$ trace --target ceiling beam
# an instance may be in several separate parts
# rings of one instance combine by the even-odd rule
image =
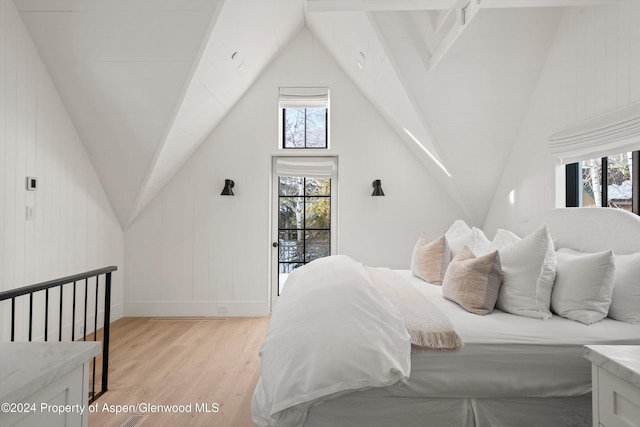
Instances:
[[[564,7],[587,6],[594,6],[612,4],[617,2],[619,0],[481,0],[481,6],[484,8],[508,8],[531,7]]]
[[[465,7],[470,1],[466,0],[307,0],[307,12],[314,12],[380,11],[407,11],[430,10],[457,9]],[[481,7],[486,8],[507,8],[530,7],[553,7],[601,5],[615,3],[617,0],[481,0]]]
[[[454,23],[437,47],[429,61],[429,72],[433,69],[449,50],[468,25],[477,14],[480,9],[480,5],[479,0],[472,0],[465,8],[459,9],[456,13],[456,19]]]
[[[307,0],[307,12],[326,12],[369,11],[406,11],[429,10],[438,10],[464,7],[470,0]]]
[[[451,15],[455,13],[455,9],[447,9],[439,11],[437,18],[436,24],[434,30],[435,32],[439,32],[443,29],[444,25],[449,19]]]

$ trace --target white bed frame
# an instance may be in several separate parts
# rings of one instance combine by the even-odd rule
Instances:
[[[540,398],[496,399],[456,398],[425,398],[365,399],[353,393],[326,402],[310,409],[305,427],[333,425],[366,426],[428,426],[437,427],[462,426],[467,427],[522,426],[555,426],[562,427],[591,425],[591,396]],[[617,254],[640,252],[640,216],[612,208],[564,208],[551,211],[511,229],[523,237],[546,223],[558,248],[567,247],[586,252],[595,252],[611,249]]]
[[[518,225],[511,230],[522,236],[530,233],[545,223],[549,225],[550,233],[556,244],[557,248],[570,248],[584,252],[595,252],[613,249],[615,254],[625,254],[640,252],[640,216],[631,213],[623,210],[611,208],[560,208],[545,212],[542,216]]]

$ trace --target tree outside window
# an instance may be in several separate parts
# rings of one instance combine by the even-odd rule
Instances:
[[[327,148],[327,114],[328,110],[325,108],[283,108],[283,148]]]
[[[581,178],[581,194],[579,206],[584,207],[599,207],[606,206],[633,211],[633,195],[634,179],[638,179],[634,177],[633,158],[633,152],[626,152],[602,158],[591,159],[580,162],[578,172]]]

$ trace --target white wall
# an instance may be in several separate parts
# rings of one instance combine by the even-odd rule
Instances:
[[[120,269],[113,275],[112,315],[114,319],[122,316],[123,282],[123,234],[86,153],[40,57],[11,0],[0,0],[0,291],[15,288],[115,264]],[[5,304],[0,307],[0,340],[8,337],[10,311]],[[34,176],[39,179],[37,192],[25,191],[25,176]],[[36,313],[35,339],[42,335],[43,316]],[[17,301],[18,318],[28,316],[28,304]],[[26,220],[26,205],[35,206],[34,220]],[[42,311],[44,297],[36,297],[36,306]],[[18,327],[18,340],[27,336]]]
[[[334,62],[307,29],[301,31],[274,61],[185,165],[135,221],[125,233],[125,259],[126,265],[125,314],[129,316],[154,315],[216,315],[218,305],[228,306],[229,315],[263,315],[268,312],[270,259],[272,252],[270,230],[271,156],[279,154],[277,149],[278,127],[277,97],[279,86],[329,86],[331,91],[330,128],[331,150],[323,154],[337,155],[339,159],[338,219],[339,225],[339,252],[350,255],[368,265],[380,265],[408,269],[412,248],[422,229],[437,238],[454,220],[463,216],[460,210],[437,184],[403,142]],[[235,180],[234,197],[219,196],[225,177]],[[371,197],[373,179],[381,179],[387,197]]]
[[[564,206],[564,166],[559,165],[547,152],[548,137],[560,129],[591,117],[640,100],[640,2],[632,0],[622,0],[610,6],[567,8],[546,62],[527,114],[511,152],[484,226],[485,230],[490,237],[497,228],[506,228],[548,209]],[[510,202],[509,195],[513,191],[514,204]]]

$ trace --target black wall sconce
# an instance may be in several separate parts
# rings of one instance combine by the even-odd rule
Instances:
[[[381,180],[377,179],[372,182],[372,185],[374,189],[372,195],[373,196],[385,196],[381,186]]]
[[[234,181],[230,179],[225,179],[225,182],[224,187],[221,193],[221,195],[230,196],[234,196],[233,190],[232,189],[234,186]]]

